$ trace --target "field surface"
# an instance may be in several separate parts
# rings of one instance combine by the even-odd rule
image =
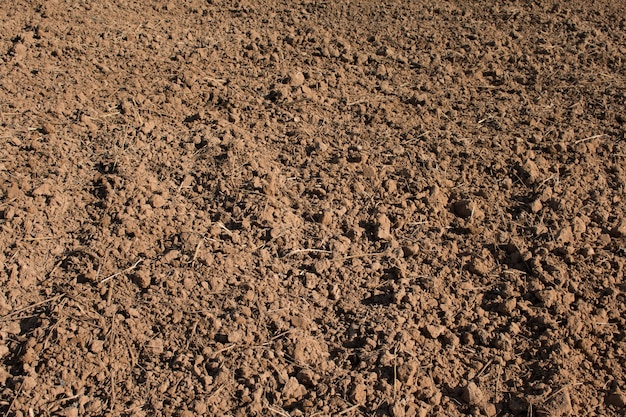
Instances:
[[[625,416],[626,407],[626,12],[621,1],[293,1],[19,0],[0,3],[0,416],[307,416],[481,416],[494,417]]]

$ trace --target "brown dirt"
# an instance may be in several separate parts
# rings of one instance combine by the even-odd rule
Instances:
[[[618,1],[477,2],[434,0],[423,2],[297,2],[155,1],[21,1],[0,4],[0,205],[0,413],[12,416],[52,415],[417,416],[620,416],[626,407],[626,192],[626,14]]]

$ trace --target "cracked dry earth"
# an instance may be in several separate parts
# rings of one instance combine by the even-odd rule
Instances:
[[[623,416],[626,411],[626,193],[626,14],[620,1],[298,1],[240,2],[188,0],[30,1],[0,2],[0,413],[7,416]]]

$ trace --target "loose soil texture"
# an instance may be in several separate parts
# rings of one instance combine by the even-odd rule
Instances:
[[[0,385],[0,414],[11,416],[540,416],[623,416],[626,411],[626,64],[626,13],[620,1],[293,1],[28,1],[0,2]]]

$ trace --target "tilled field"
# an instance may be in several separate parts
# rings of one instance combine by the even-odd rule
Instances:
[[[0,412],[8,416],[517,416],[624,416],[626,404],[626,14],[620,1],[345,1],[252,2],[202,1],[22,1],[0,2],[0,251]]]

